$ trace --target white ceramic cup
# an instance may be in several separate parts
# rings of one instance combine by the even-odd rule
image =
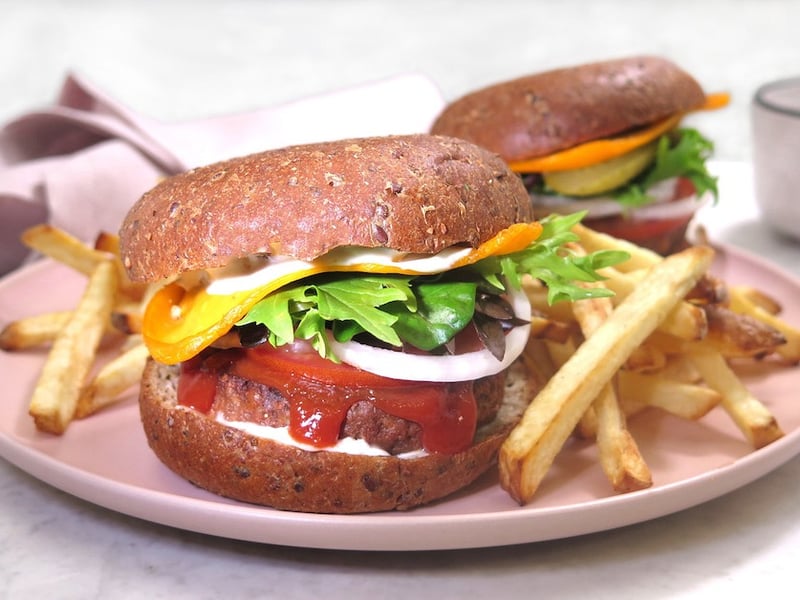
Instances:
[[[800,240],[800,77],[772,82],[764,85],[756,91],[751,106],[751,119],[753,142],[753,160],[756,200],[764,221],[777,232]]]

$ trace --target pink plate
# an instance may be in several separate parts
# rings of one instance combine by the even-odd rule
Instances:
[[[717,408],[699,422],[686,422],[653,411],[631,419],[630,426],[653,473],[654,486],[645,491],[615,496],[596,462],[594,446],[571,442],[562,452],[531,505],[517,506],[497,484],[494,471],[464,492],[438,503],[408,512],[342,516],[282,512],[227,500],[200,490],[171,473],[151,454],[139,425],[134,390],[120,404],[90,418],[73,423],[62,437],[37,433],[27,412],[27,403],[45,355],[43,351],[0,353],[0,376],[4,390],[0,411],[0,456],[52,486],[106,508],[165,525],[235,539],[302,547],[357,550],[425,550],[495,546],[562,538],[633,524],[675,512],[730,492],[777,468],[800,451],[800,411],[795,403],[800,373],[795,367],[745,376],[746,385],[774,412],[787,435],[764,449],[753,451],[722,409]],[[45,261],[23,269],[0,281],[0,324],[25,315],[71,307],[80,293],[85,280],[62,266]],[[787,321],[800,325],[800,283],[769,264],[727,247],[717,261],[716,272],[731,283],[746,283],[764,289],[783,303]]]

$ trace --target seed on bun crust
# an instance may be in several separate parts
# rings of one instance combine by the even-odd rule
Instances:
[[[729,102],[727,93],[707,95],[691,75],[667,59],[654,56],[636,56],[560,68],[502,82],[471,92],[447,105],[431,126],[431,133],[461,137],[498,153],[514,171],[520,173],[530,191],[536,215],[587,211],[585,225],[666,254],[683,246],[686,227],[703,199],[717,194],[716,182],[704,165],[714,145],[695,130],[678,127],[683,116],[691,111],[720,108]]]

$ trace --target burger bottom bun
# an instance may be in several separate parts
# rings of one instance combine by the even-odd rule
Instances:
[[[495,464],[500,446],[535,394],[535,384],[519,359],[507,372],[503,404],[496,419],[478,430],[474,444],[468,449],[455,455],[431,454],[416,458],[356,455],[337,452],[308,451],[256,436],[222,424],[200,412],[177,405],[178,367],[162,365],[150,359],[144,371],[139,400],[142,423],[151,449],[168,468],[192,483],[213,493],[241,501],[292,511],[323,513],[357,513],[407,509],[439,499],[467,486]]]

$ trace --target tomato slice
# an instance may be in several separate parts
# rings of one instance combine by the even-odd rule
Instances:
[[[302,344],[274,347],[266,343],[245,350],[242,358],[236,363],[236,371],[246,377],[255,380],[266,370],[275,373],[280,373],[290,377],[307,379],[328,385],[338,386],[373,387],[406,387],[413,384],[413,382],[388,378],[370,373],[344,363],[337,363],[321,357],[312,347]]]

